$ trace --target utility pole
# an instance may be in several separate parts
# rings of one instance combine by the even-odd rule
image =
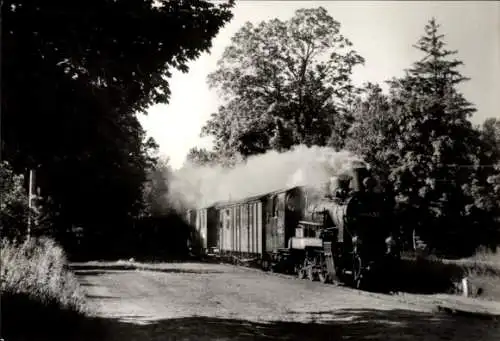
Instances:
[[[27,237],[29,241],[31,233],[32,217],[32,211],[34,194],[35,182],[35,171],[34,169],[30,169],[29,174],[29,184],[28,201],[28,205],[29,209],[28,216]]]
[[[2,103],[2,90],[0,86],[0,163],[2,160],[2,147],[3,143],[2,138],[2,128],[3,130],[2,123],[2,111],[3,105],[1,105]],[[0,3],[0,42],[3,41],[1,40],[2,36],[3,32],[2,33],[3,21],[3,15],[2,11],[4,3],[2,0]],[[0,65],[3,65],[1,57],[3,52],[2,45],[1,43],[0,44]],[[0,67],[0,79],[2,79],[2,72],[3,67]]]

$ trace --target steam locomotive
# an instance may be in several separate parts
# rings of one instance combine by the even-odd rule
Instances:
[[[392,203],[384,192],[376,189],[377,183],[364,165],[353,166],[333,180],[326,194],[303,186],[297,186],[236,201],[218,202],[210,206],[187,212],[187,222],[194,227],[193,243],[201,253],[238,261],[245,260],[252,260],[265,270],[296,274],[300,278],[306,278],[326,282],[341,282],[361,289],[373,284],[380,278],[387,278],[387,271],[393,263],[399,259],[396,228],[392,222]]]

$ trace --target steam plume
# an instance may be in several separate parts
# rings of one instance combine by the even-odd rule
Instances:
[[[325,185],[332,178],[354,163],[364,163],[361,159],[346,151],[337,152],[330,148],[313,146],[309,147],[301,145],[289,151],[281,153],[270,151],[264,154],[248,158],[246,162],[228,170],[221,167],[202,167],[188,164],[173,174],[169,180],[169,200],[173,203],[182,203],[182,207],[201,207],[210,205],[218,201],[235,200],[254,195],[262,194],[283,188],[301,185],[323,190]]]

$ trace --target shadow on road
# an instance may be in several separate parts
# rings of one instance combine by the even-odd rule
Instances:
[[[487,321],[448,316],[443,314],[433,314],[402,310],[340,310],[331,312],[320,312],[309,314],[312,321],[308,323],[292,322],[253,322],[244,320],[206,317],[193,317],[159,320],[142,325],[113,319],[95,318],[86,320],[82,325],[82,331],[77,340],[118,340],[129,341],[192,340],[343,340],[349,339],[356,340],[468,340],[500,340],[500,326],[498,321]],[[128,320],[135,317],[127,315]]]
[[[73,272],[78,275],[81,274],[81,275],[92,276],[98,276],[107,274],[111,271],[107,270],[74,270]],[[125,271],[129,271],[127,270],[122,270]]]
[[[77,274],[94,275],[98,275],[103,274],[110,271],[123,271],[138,270],[159,272],[168,273],[180,273],[203,274],[210,274],[223,273],[223,271],[210,269],[198,269],[176,268],[170,268],[155,266],[145,266],[130,264],[120,264],[92,265],[72,265],[71,270]]]
[[[121,297],[119,296],[100,295],[99,295],[86,295],[87,298],[93,300],[99,300],[116,299],[121,299]]]

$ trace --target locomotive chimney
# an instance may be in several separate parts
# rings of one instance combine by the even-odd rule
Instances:
[[[328,183],[326,192],[327,192],[329,196],[334,196],[336,191],[337,190],[339,185],[338,182],[338,177],[334,176],[333,176],[329,179],[329,183]]]
[[[352,169],[353,175],[353,180],[352,178],[353,183],[352,183],[354,191],[358,192],[359,191],[365,191],[365,187],[363,183],[363,181],[368,175],[369,177],[369,172],[367,168],[365,166],[361,165],[357,165]]]

